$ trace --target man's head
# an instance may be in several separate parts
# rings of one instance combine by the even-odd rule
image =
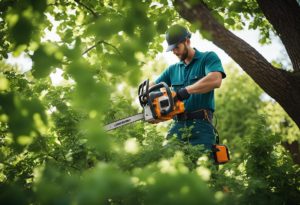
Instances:
[[[188,48],[190,44],[190,40],[191,34],[186,28],[180,25],[172,25],[168,30],[166,34],[166,40],[168,44],[167,52],[168,51],[173,51],[173,52],[181,61],[185,60],[188,55]]]

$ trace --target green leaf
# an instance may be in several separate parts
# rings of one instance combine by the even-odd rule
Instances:
[[[164,17],[162,17],[158,19],[156,27],[158,32],[159,33],[164,34],[166,31],[168,26],[168,22],[166,18]]]
[[[112,16],[111,18],[101,18],[94,23],[88,28],[88,32],[89,34],[97,36],[97,39],[105,40],[112,36],[112,35],[116,35],[118,32],[122,30],[123,26],[123,20],[119,17]]]
[[[235,20],[232,18],[228,18],[225,20],[225,24],[226,23],[233,26],[235,24]]]
[[[33,9],[41,13],[43,13],[47,7],[47,0],[41,0],[37,1],[33,0],[30,0],[31,6],[32,4]]]
[[[112,55],[106,54],[108,55],[105,55],[107,60],[107,64],[104,65],[107,69],[110,72],[114,74],[121,75],[125,75],[125,73],[129,70],[128,66],[125,62],[125,58],[124,60],[121,56],[116,55]]]
[[[14,41],[16,46],[24,44],[28,44],[31,38],[32,33],[34,26],[33,28],[32,22],[28,19],[21,16],[20,15],[15,25],[10,28],[10,35],[13,40]]]
[[[61,60],[63,56],[61,52],[60,51],[59,52],[57,47],[52,44],[44,44],[37,49],[32,56],[33,64],[32,73],[35,78],[43,78],[49,76],[49,75],[55,68],[55,67],[59,65]]]

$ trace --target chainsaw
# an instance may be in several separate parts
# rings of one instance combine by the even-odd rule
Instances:
[[[143,112],[111,123],[104,126],[105,131],[109,131],[128,124],[141,120],[152,123],[166,121],[172,119],[176,115],[184,112],[184,103],[177,99],[175,91],[171,90],[167,84],[163,82],[157,84],[149,88],[149,80],[146,80],[140,84],[138,90],[139,103],[143,109]]]

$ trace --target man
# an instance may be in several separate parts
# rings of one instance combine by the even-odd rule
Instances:
[[[221,87],[222,78],[226,77],[220,60],[214,52],[201,52],[191,47],[190,39],[191,35],[185,27],[179,25],[175,25],[170,27],[166,34],[166,40],[168,44],[167,51],[172,51],[181,61],[168,67],[155,81],[152,85],[162,82],[164,82],[170,86],[176,91],[178,99],[184,102],[185,108],[185,113],[177,115],[174,119],[174,123],[168,133],[167,139],[176,134],[179,140],[191,143],[193,145],[203,144],[208,150],[215,142],[215,136],[212,124],[213,113],[215,109],[214,94],[214,89]]]

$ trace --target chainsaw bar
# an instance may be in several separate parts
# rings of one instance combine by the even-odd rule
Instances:
[[[142,113],[140,113],[135,115],[116,121],[111,123],[104,126],[104,128],[107,132],[108,131],[115,129],[124,125],[126,125],[137,121],[140,120],[144,119],[144,114]]]

